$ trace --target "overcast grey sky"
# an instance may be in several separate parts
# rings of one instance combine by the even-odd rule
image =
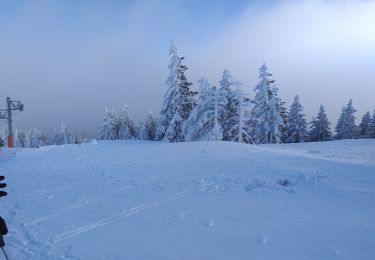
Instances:
[[[341,108],[352,97],[357,111],[358,120],[366,110],[375,110],[375,1],[252,1],[246,0],[224,1],[205,0],[181,1],[144,0],[136,1],[21,1],[0,0],[0,107],[4,107],[5,96],[22,100],[25,105],[25,111],[15,116],[15,126],[22,129],[36,127],[51,133],[61,120],[76,130],[82,129],[89,136],[97,135],[105,105],[120,109],[122,103],[127,102],[134,121],[141,121],[150,107],[158,115],[165,89],[164,82],[167,76],[169,40],[174,40],[189,69],[187,73],[188,79],[194,83],[202,76],[206,76],[212,84],[217,84],[224,69],[230,70],[233,76],[242,82],[245,92],[253,97],[253,88],[257,81],[257,70],[264,59],[273,75],[280,90],[280,97],[290,104],[294,96],[298,93],[309,121],[318,111],[320,104],[324,104],[330,120],[334,126]],[[6,125],[0,122],[0,129]]]

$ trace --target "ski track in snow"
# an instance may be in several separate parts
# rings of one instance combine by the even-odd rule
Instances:
[[[55,212],[36,219],[32,221],[28,222],[25,223],[25,226],[34,225],[49,219],[69,212],[73,210],[88,206],[92,204],[109,198],[113,196],[129,189],[129,186],[125,186],[127,187],[122,188],[110,193],[106,193],[103,195],[96,196],[81,202],[74,203],[59,210]]]
[[[71,238],[90,231],[96,228],[102,227],[119,221],[138,214],[151,209],[162,205],[182,198],[189,194],[185,191],[184,193],[180,193],[168,198],[164,200],[159,201],[140,204],[129,209],[116,214],[109,217],[81,227],[68,231],[62,233],[49,240],[50,243],[57,243],[66,239]]]
[[[36,237],[36,231],[32,232],[22,224],[20,224],[16,232],[15,237],[10,245],[17,249],[12,255],[12,258],[16,259],[25,254],[32,259],[66,259],[65,255],[58,250],[53,244],[48,241],[47,242],[43,242]],[[15,218],[16,215],[14,211],[11,212]]]

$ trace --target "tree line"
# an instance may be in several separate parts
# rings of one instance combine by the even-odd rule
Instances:
[[[62,123],[59,129],[55,131],[55,133],[49,141],[46,135],[42,133],[42,131],[38,129],[18,130],[16,128],[14,135],[14,147],[31,148],[38,148],[42,146],[49,145],[77,144],[84,142],[86,142],[86,139],[74,133],[63,123]],[[8,133],[4,131],[0,133],[0,147],[7,145],[5,141]]]
[[[290,143],[325,141],[340,139],[365,138],[375,138],[375,109],[372,115],[368,111],[362,118],[361,123],[357,126],[355,122],[355,114],[356,110],[351,99],[343,108],[336,127],[332,130],[323,105],[320,106],[317,116],[308,123],[298,95],[296,95],[291,106],[287,109],[285,103],[279,96],[275,82],[265,63],[259,68],[258,84],[254,87],[255,95],[253,101],[243,92],[241,83],[234,78],[228,70],[224,70],[218,86],[211,85],[206,78],[201,78],[198,82],[198,91],[191,90],[192,83],[186,78],[185,73],[188,68],[183,63],[184,57],[179,56],[176,46],[172,44],[169,53],[171,58],[169,66],[169,75],[165,83],[167,87],[158,119],[149,111],[145,119],[137,127],[132,121],[129,114],[128,107],[124,105],[118,117],[114,111],[107,108],[103,118],[100,133],[100,139],[105,140],[137,140],[148,140],[176,142],[195,141],[230,141],[253,144]]]
[[[317,114],[310,122],[307,122],[298,94],[288,109],[285,103],[279,96],[279,91],[266,64],[262,64],[259,70],[258,82],[254,88],[255,95],[252,100],[243,92],[241,83],[233,77],[228,70],[224,70],[218,86],[212,85],[204,77],[199,80],[197,91],[192,90],[192,84],[186,77],[185,73],[188,68],[183,63],[184,57],[179,56],[176,46],[172,44],[170,50],[169,75],[165,83],[167,88],[158,118],[149,109],[144,120],[138,125],[134,123],[130,116],[128,106],[124,104],[118,116],[113,109],[106,108],[102,121],[99,138],[103,140],[146,140],[176,142],[203,141],[229,141],[254,144],[291,143],[325,141],[341,139],[366,138],[375,138],[375,113],[366,112],[358,126],[355,122],[355,116],[356,110],[351,99],[342,109],[341,114],[334,129],[332,129],[323,105],[321,105]],[[38,129],[32,129],[24,131],[15,131],[15,147],[38,147],[50,144],[78,144],[88,140],[76,134],[63,123],[50,140]],[[7,134],[4,130],[0,135],[0,146],[4,146]]]

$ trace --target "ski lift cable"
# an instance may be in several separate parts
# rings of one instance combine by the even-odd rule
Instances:
[[[19,123],[22,125],[28,127],[37,128],[39,127],[35,127],[37,126],[33,124],[25,121],[23,120],[21,120],[17,118],[18,119],[13,119],[14,122]]]
[[[55,122],[60,123],[63,121],[61,120],[59,120],[52,117],[44,113],[39,111],[34,108],[33,108],[28,105],[27,106],[28,110],[30,110],[30,111],[46,118],[50,120]]]
[[[33,108],[28,105],[27,104],[27,109],[36,114],[38,114],[38,115],[50,120],[56,123],[60,124],[64,122],[63,120],[59,120],[51,116],[37,110],[38,109]],[[77,133],[81,132],[83,130],[79,130],[73,127],[69,126],[69,128],[74,130],[78,132]]]

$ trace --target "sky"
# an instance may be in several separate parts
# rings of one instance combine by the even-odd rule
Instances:
[[[60,0],[11,1],[0,0],[0,108],[4,107],[6,96],[23,101],[26,110],[14,116],[15,129],[37,128],[52,134],[62,121],[75,131],[90,137],[97,137],[106,105],[119,112],[123,103],[127,102],[132,118],[137,122],[143,119],[149,109],[158,115],[166,87],[164,83],[168,75],[170,40],[175,43],[188,68],[187,76],[195,89],[197,80],[203,76],[216,86],[224,69],[228,69],[236,79],[243,83],[243,88],[250,98],[254,96],[253,89],[258,79],[258,69],[265,61],[280,91],[278,95],[290,105],[295,95],[299,95],[307,120],[316,115],[322,103],[334,127],[342,107],[352,98],[357,111],[357,122],[366,111],[375,109],[375,1],[334,0],[268,1],[233,0],[229,1],[211,0],[192,1],[172,0],[106,1]],[[0,129],[6,126],[5,122],[0,122]]]

